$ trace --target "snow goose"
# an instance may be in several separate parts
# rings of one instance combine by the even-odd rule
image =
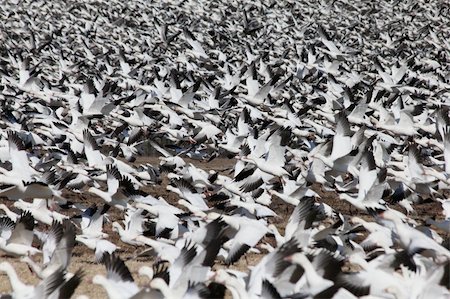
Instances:
[[[205,248],[212,243],[217,242],[217,238],[219,238],[223,232],[224,228],[228,225],[220,217],[208,223],[202,221],[197,229],[193,231],[186,232],[183,237],[184,237],[196,243],[201,247]]]
[[[107,238],[109,236],[103,232],[103,225],[106,214],[110,207],[108,204],[104,204],[100,207],[94,204],[83,211],[81,215],[74,216],[72,218],[76,223],[79,222],[80,230],[81,228],[82,233],[81,235],[95,238],[99,237],[103,238]]]
[[[231,241],[229,252],[225,260],[228,265],[234,263],[251,248],[257,245],[257,244],[269,231],[265,222],[266,221],[251,219],[237,215],[233,216],[221,215],[210,211],[207,216],[208,219],[213,220],[221,218],[235,231],[229,236]]]
[[[412,271],[405,267],[401,267],[400,269],[402,277],[402,284],[387,289],[387,293],[391,294],[399,298],[406,298],[410,297],[417,298],[425,297],[442,298],[447,298],[450,296],[450,292],[448,289],[448,284],[440,285],[439,282],[444,276],[444,271],[443,267],[448,266],[448,264],[443,266],[432,266],[427,269],[422,269],[419,271]]]
[[[93,277],[92,282],[95,284],[101,285],[106,291],[109,298],[113,299],[118,298],[130,298],[134,295],[139,292],[140,289],[138,287],[135,283],[133,278],[128,268],[123,261],[117,256],[113,254],[111,255],[106,253],[103,259],[107,272],[106,277],[102,275],[98,274]]]
[[[15,224],[17,221],[15,222],[8,217],[0,217],[0,239],[6,240],[10,238],[11,235],[13,230],[14,230]]]
[[[40,198],[49,199],[56,198],[65,201],[61,194],[62,194],[59,183],[54,171],[49,171],[41,175],[37,174],[28,180],[23,179],[23,174],[12,177],[3,175],[0,175],[0,179],[3,183],[11,185],[1,190],[0,195],[6,197],[11,200],[15,200],[29,198]],[[21,172],[27,172],[27,169],[22,169]]]
[[[150,238],[141,235],[136,237],[136,241],[141,242],[141,243],[151,247],[151,250],[154,251],[156,256],[161,260],[166,260],[170,262],[171,263],[173,263],[175,259],[179,256],[180,253],[180,249],[166,241],[166,242],[162,239],[158,240],[154,240]]]
[[[379,263],[377,260],[375,264],[369,262],[368,266],[357,272],[344,274],[342,273],[336,278],[336,283],[348,290],[356,296],[364,296],[369,294],[375,296],[386,296],[388,289],[401,284],[401,278],[396,275],[392,269],[386,269],[378,268]]]
[[[371,211],[375,209],[384,210],[386,204],[382,198],[386,193],[385,191],[390,187],[384,182],[382,183],[374,183],[366,193],[360,197],[353,197],[345,193],[339,193],[339,197],[344,200],[348,202],[358,209],[364,211]]]
[[[96,141],[87,128],[83,132],[84,151],[88,162],[89,167],[99,168],[100,169],[104,169],[105,165],[104,158],[99,149],[99,147]]]
[[[114,166],[109,166],[108,164],[106,173],[107,175],[107,191],[104,191],[98,188],[94,187],[90,187],[87,191],[101,198],[107,203],[116,207],[123,210],[126,206],[126,202],[127,202],[126,198],[123,194],[121,188],[121,184],[128,183],[132,183],[125,179],[124,179],[118,169]]]
[[[231,293],[233,299],[239,299],[250,298],[250,297],[246,289],[245,282],[224,270],[225,269],[218,269],[213,277],[214,282],[216,282],[225,285],[226,287]]]
[[[0,264],[0,270],[1,272],[5,272],[8,276],[12,289],[12,296],[19,298],[28,298],[26,297],[32,298],[29,294],[33,294],[34,288],[33,286],[24,284],[20,279],[17,274],[13,266],[7,262],[3,262],[1,263]]]
[[[21,282],[15,270],[12,265],[6,262],[2,262],[0,265],[0,272],[4,272],[8,275],[12,289],[12,296],[15,298],[67,298],[71,297],[81,281],[83,274],[81,271],[77,271],[67,282],[64,278],[64,270],[58,269],[35,286],[25,284]]]
[[[298,184],[295,180],[286,180],[283,189],[283,193],[272,189],[270,189],[268,193],[281,199],[285,202],[292,205],[297,206],[299,203],[301,198],[305,197],[311,197],[318,196],[316,192],[315,192],[309,188],[302,184]]]
[[[408,69],[406,64],[398,67],[394,64],[389,71],[390,71],[390,75],[384,68],[376,57],[374,60],[374,65],[377,71],[383,82],[376,85],[379,87],[385,89],[390,92],[394,92],[394,91],[398,90],[399,84],[404,78]]]
[[[194,56],[200,59],[207,59],[209,58],[201,44],[187,28],[184,28],[184,32],[185,38],[187,42],[191,47],[192,49],[191,51]]]
[[[400,247],[407,251],[411,255],[418,253],[424,256],[433,258],[438,263],[447,263],[450,259],[450,251],[439,244],[422,232],[406,224],[394,213],[390,209],[381,213],[380,218],[389,221],[394,225],[394,232],[393,237]]]
[[[157,218],[156,221],[155,236],[158,237],[164,231],[170,230],[171,239],[177,238],[179,233],[179,224],[180,220],[176,214],[181,214],[183,211],[175,207],[171,210],[171,206],[159,205],[151,206],[146,204],[140,203],[136,203],[136,208],[141,209],[141,212],[145,210]]]
[[[0,239],[0,249],[9,255],[16,256],[20,256],[33,255],[42,252],[36,248],[32,246],[33,238],[34,235],[33,230],[35,225],[33,216],[28,212],[22,213],[10,235],[9,239]]]
[[[413,136],[418,134],[417,130],[414,125],[414,122],[410,113],[401,110],[399,119],[397,123],[395,120],[387,122],[380,118],[380,120],[375,123],[377,129],[386,130],[390,132],[395,135]]]
[[[450,131],[450,125],[449,108],[445,106],[443,106],[439,109],[437,109],[436,114],[436,132],[439,133],[439,138],[440,136],[441,140],[445,140],[445,135],[449,135]]]
[[[35,169],[30,166],[30,163],[28,158],[27,153],[24,149],[24,145],[22,140],[16,132],[12,131],[8,131],[8,141],[9,157],[11,164],[12,170],[8,171],[0,166],[0,171],[3,175],[2,176],[2,182],[5,178],[8,182],[8,180],[18,180],[31,181],[34,175],[40,175]],[[8,184],[14,184],[12,181]]]
[[[44,245],[42,246],[43,260],[42,266],[37,264],[27,256],[22,259],[30,266],[32,270],[39,278],[44,279],[59,269],[66,270],[70,263],[73,249],[75,245],[75,229],[72,223],[65,221],[64,224],[54,221],[50,229],[49,233],[44,236]]]
[[[185,241],[183,246],[180,250],[180,252],[178,256],[168,268],[169,280],[168,285],[175,291],[182,292],[186,291],[182,289],[184,289],[188,286],[188,282],[202,282],[206,281],[208,272],[209,272],[209,267],[202,267],[200,258],[199,260],[197,245],[189,241]]]
[[[286,225],[285,231],[285,235],[283,239],[283,243],[290,240],[291,238],[296,237],[299,232],[302,234],[306,232],[306,230],[310,229],[315,221],[318,215],[319,211],[315,204],[315,199],[312,197],[303,197],[295,208],[290,216]],[[306,246],[310,244],[300,244],[303,246]],[[297,238],[299,241],[301,240]]]
[[[343,259],[336,259],[328,253],[321,251],[316,255],[312,257],[312,263],[304,252],[298,252],[286,257],[285,260],[302,267],[304,271],[304,273],[296,283],[294,290],[295,292],[299,292],[313,296],[318,295],[320,298],[320,294],[334,285],[334,281],[329,279],[336,277],[340,272],[340,268],[343,264]]]
[[[252,268],[249,276],[247,286],[248,284],[247,290],[250,296],[255,296],[261,293],[264,288],[264,281],[280,281],[280,275],[290,266],[290,262],[284,259],[300,250],[297,242],[294,238],[278,247],[273,251],[267,255],[262,258],[254,268]]]
[[[376,168],[375,160],[372,153],[367,152],[363,154],[361,165],[359,172],[359,176],[358,197],[356,198],[363,198],[369,191],[373,185],[374,185],[378,178],[378,172]]]
[[[391,246],[392,248],[393,244],[391,237],[391,230],[388,228],[378,224],[374,222],[369,222],[355,216],[350,219],[350,222],[357,225],[361,225],[370,233],[360,244],[364,249],[364,250],[369,251],[377,247],[380,247],[387,253],[392,251]]]
[[[189,202],[191,204],[204,211],[208,210],[209,208],[205,202],[203,194],[199,194],[191,184],[183,179],[173,180],[173,185],[167,185],[166,189],[173,192],[177,194],[182,198]]]
[[[444,168],[447,175],[448,176],[450,176],[450,132],[449,132],[444,135],[444,160],[445,164]]]
[[[389,175],[393,176],[395,181],[402,183],[409,189],[423,196],[433,196],[436,192],[434,188],[438,180],[433,176],[427,175],[424,169],[424,166],[421,162],[421,157],[419,149],[414,145],[410,145],[408,151],[408,156],[407,163],[402,162],[406,167],[401,171],[395,171],[392,167],[387,169]]]
[[[117,222],[112,223],[113,230],[115,230],[119,235],[122,242],[133,245],[142,245],[142,242],[137,241],[137,237],[143,235],[144,231],[144,225],[147,220],[143,215],[143,209],[137,209],[130,207],[126,210],[124,224],[125,222],[125,228]]]
[[[248,162],[254,164],[263,172],[274,176],[281,177],[289,177],[290,175],[285,168],[285,148],[279,144],[275,142],[270,143],[268,150],[266,154],[266,158],[255,156],[252,152],[250,155],[241,157],[240,159],[245,162]]]
[[[26,202],[22,200],[15,201],[13,205],[17,208],[23,211],[29,211],[36,220],[45,224],[51,225],[55,219],[61,222],[65,219],[68,219],[68,217],[53,210],[48,210],[48,201],[44,199],[38,198],[34,198],[32,203]]]
[[[97,263],[102,263],[104,254],[108,253],[109,254],[113,254],[117,249],[121,249],[117,245],[107,240],[102,239],[83,235],[77,235],[76,237],[76,241],[81,243],[83,244],[90,249],[94,251],[94,261]]]
[[[277,215],[273,210],[266,206],[253,201],[254,200],[249,200],[245,201],[237,199],[231,199],[228,203],[229,208],[230,207],[236,207],[242,209],[246,211],[250,214],[255,216],[257,219],[271,217],[276,217]]]

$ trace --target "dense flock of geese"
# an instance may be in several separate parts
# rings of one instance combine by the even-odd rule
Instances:
[[[92,288],[104,288],[110,298],[352,298],[449,298],[450,168],[450,44],[449,7],[447,1],[254,1],[246,3],[235,1],[41,1],[2,1],[0,32],[0,114],[0,271],[8,276],[12,291],[0,298],[70,298],[81,283],[93,283]],[[104,263],[106,270],[87,282],[83,269],[69,273],[73,248],[84,245],[92,254],[91,263]],[[137,273],[132,274],[125,264],[120,246],[131,245],[144,262]],[[40,282],[35,285],[25,284],[12,265],[12,258],[28,265]],[[157,153],[159,163],[140,163],[140,156]],[[221,159],[230,168],[212,169],[207,165],[214,159]],[[163,186],[172,200],[152,193],[152,186]],[[254,253],[260,257],[251,268],[246,266],[246,258]],[[149,278],[148,285],[135,284],[136,274]],[[418,212],[422,205],[433,209]],[[326,203],[323,197],[335,197]]]

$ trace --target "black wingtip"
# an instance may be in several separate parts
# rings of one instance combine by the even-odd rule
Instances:
[[[107,252],[105,252],[102,258],[102,261],[106,268],[109,276],[113,279],[116,274],[121,280],[125,281],[129,281],[134,282],[134,280],[128,268],[120,257],[115,254],[111,254]]]

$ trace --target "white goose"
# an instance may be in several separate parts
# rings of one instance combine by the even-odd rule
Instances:
[[[33,238],[34,235],[33,230],[35,225],[33,216],[28,212],[24,212],[26,213],[22,213],[15,226],[11,233],[10,237],[7,239],[0,238],[0,250],[4,251],[6,254],[14,256],[21,256],[34,255],[42,252],[40,250],[32,246]]]
[[[306,283],[306,292],[312,296],[318,294],[328,288],[334,285],[334,282],[324,278],[319,275],[316,270],[313,266],[310,261],[305,255],[304,253],[299,252],[285,258],[286,261],[300,265],[304,270],[304,275]],[[300,288],[305,287],[301,280],[297,283],[295,291],[299,292]]]
[[[450,259],[450,251],[436,242],[420,231],[406,224],[394,213],[390,209],[381,213],[381,218],[390,221],[394,226],[395,231],[394,240],[405,250],[410,254],[419,253],[427,257],[432,257],[436,263],[447,263]]]
[[[120,189],[120,185],[123,180],[122,176],[118,169],[114,166],[107,166],[107,172],[106,170],[107,178],[107,191],[104,191],[96,187],[90,187],[87,192],[94,194],[102,199],[108,204],[113,205],[118,208],[124,210],[127,204],[126,197],[123,195]]]
[[[54,220],[61,222],[68,218],[68,216],[59,213],[53,210],[48,210],[48,201],[44,199],[34,198],[32,203],[26,202],[22,200],[15,201],[13,206],[23,211],[29,211],[36,220],[43,223],[48,224],[46,225],[51,225]]]
[[[42,237],[44,244],[42,248],[43,256],[43,262],[42,266],[37,264],[27,256],[22,259],[24,261],[30,266],[33,271],[39,278],[44,279],[59,270],[66,270],[70,263],[72,255],[72,251],[75,245],[75,230],[74,225],[67,221],[62,224],[55,221],[52,225],[48,234]]]
[[[130,207],[126,210],[125,217],[124,221],[125,227],[121,227],[123,226],[117,222],[112,223],[113,230],[119,233],[120,238],[122,242],[133,245],[142,245],[142,242],[138,241],[137,238],[138,236],[142,236],[144,232],[144,223],[147,221],[142,214],[143,209],[137,209]]]
[[[64,280],[64,270],[58,269],[35,286],[24,284],[19,278],[13,266],[7,262],[2,262],[0,265],[0,272],[5,272],[8,276],[11,285],[13,298],[26,298],[24,299],[33,298],[45,298],[54,299],[63,297],[67,298],[71,297],[80,283],[83,276],[83,273],[79,270],[68,280]]]
[[[103,261],[105,265],[107,273],[106,277],[102,275],[98,274],[93,277],[92,282],[95,284],[101,285],[107,293],[110,299],[130,298],[134,295],[139,292],[139,287],[135,283],[133,278],[128,268],[125,264],[120,258],[113,254],[114,255],[105,254]]]
[[[276,138],[269,143],[267,154],[266,152],[266,158],[255,156],[252,152],[250,155],[244,156],[240,158],[242,161],[247,162],[254,164],[263,172],[274,176],[281,177],[288,177],[290,174],[284,169],[285,163],[285,148],[276,142]]]
[[[225,260],[226,264],[231,264],[235,262],[250,249],[257,245],[257,244],[269,231],[265,222],[266,221],[252,219],[238,215],[233,216],[221,215],[210,211],[207,216],[208,219],[213,220],[220,218],[230,226],[235,232],[231,239],[230,249]]]
[[[179,231],[179,225],[180,219],[175,214],[181,214],[183,211],[175,207],[168,205],[169,206],[164,205],[160,205],[152,206],[145,204],[141,203],[137,203],[136,206],[140,211],[146,211],[153,215],[153,216],[157,217],[155,235],[159,236],[162,231],[169,229],[171,232],[170,234],[174,239],[178,237]]]

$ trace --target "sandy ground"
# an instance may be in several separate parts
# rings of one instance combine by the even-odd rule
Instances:
[[[69,268],[70,273],[82,268],[85,274],[81,284],[77,289],[75,295],[86,295],[91,298],[106,298],[106,293],[103,288],[92,283],[92,278],[97,274],[106,274],[104,266],[93,262],[93,251],[78,243],[73,252],[72,262]],[[116,233],[111,231],[111,223],[105,223],[105,230],[110,236],[110,240],[122,248],[118,252],[129,268],[138,285],[144,286],[148,283],[148,279],[138,276],[138,269],[145,265],[152,266],[152,257],[142,257],[136,258],[136,254],[143,249],[130,246],[121,242]],[[321,195],[321,200],[345,215],[357,215],[364,218],[371,218],[370,216],[362,214],[345,202],[338,199],[335,193],[322,191],[318,185],[314,185],[313,189]],[[270,207],[280,216],[270,220],[282,233],[293,208],[275,197]],[[441,209],[438,203],[431,201],[427,201],[414,206],[417,212],[412,218],[422,222],[428,217],[440,218]],[[15,258],[8,257],[0,253],[0,261],[7,261],[13,265],[22,281],[27,284],[35,284],[39,281],[26,265]],[[234,160],[222,159],[216,159],[208,163],[185,159],[187,163],[192,163],[205,170],[214,169],[226,174],[234,164]],[[256,264],[266,252],[261,248],[262,254],[248,253],[235,264],[229,267],[235,269],[246,271],[248,267]],[[166,178],[161,185],[147,187],[143,189],[154,196],[161,196],[173,204],[178,200],[176,195],[165,190]],[[12,291],[6,275],[0,273],[0,294]],[[109,213],[111,221],[116,221],[122,218],[122,212],[116,209],[111,209]],[[159,163],[159,158],[139,158],[135,164],[148,163],[155,165]],[[88,196],[82,199],[74,195],[69,195],[71,200],[95,202],[100,202],[99,199]],[[273,245],[275,240],[271,237],[265,237],[262,241]],[[226,267],[218,261],[214,267]],[[0,198],[1,202],[7,201]],[[6,203],[10,205],[11,201]]]

